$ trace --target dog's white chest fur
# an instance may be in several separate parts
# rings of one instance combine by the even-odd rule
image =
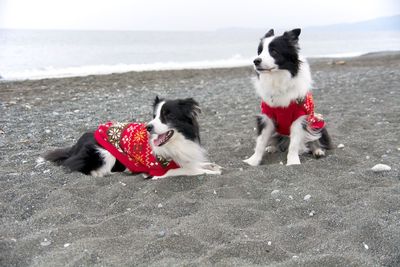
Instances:
[[[311,90],[312,82],[309,66],[305,59],[301,59],[302,61],[298,74],[293,78],[287,70],[280,70],[264,73],[260,73],[259,78],[254,80],[254,84],[257,92],[264,102],[265,102],[272,107],[287,107],[293,100],[304,97],[307,93],[307,92]]]

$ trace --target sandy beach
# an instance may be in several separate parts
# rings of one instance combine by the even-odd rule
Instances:
[[[252,84],[253,71],[251,67],[245,68],[145,72],[30,81],[0,82],[0,266],[252,266],[400,266],[400,52],[371,54],[349,59],[310,59],[314,80],[316,111],[323,114],[335,146],[344,145],[327,153],[327,157],[317,160],[308,155],[301,156],[302,165],[286,167],[286,153],[266,154],[260,167],[251,167],[241,161],[252,154],[255,141],[255,116],[259,111],[259,101]],[[147,121],[151,120],[151,102],[156,95],[169,98],[195,97],[202,109],[200,120],[202,143],[209,153],[209,159],[224,167],[222,176],[179,177],[153,181],[127,173],[98,178],[67,172],[48,163],[36,164],[36,158],[47,150],[72,144],[83,132],[109,120],[127,121],[133,119]],[[370,168],[379,163],[390,165],[391,171],[374,173]]]

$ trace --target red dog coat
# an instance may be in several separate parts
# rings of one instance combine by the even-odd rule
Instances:
[[[293,101],[286,107],[270,107],[267,103],[263,102],[261,104],[261,109],[262,113],[269,117],[275,124],[277,132],[282,135],[290,135],[290,128],[293,122],[301,116],[307,115],[307,120],[308,126],[312,129],[317,130],[321,129],[325,126],[325,122],[320,114],[314,114],[314,104],[312,94],[310,91],[305,98]]]
[[[179,168],[179,166],[173,161],[166,160],[161,157],[154,155],[149,142],[149,136],[144,123],[116,123],[108,122],[108,123],[100,125],[94,134],[96,141],[105,149],[109,152],[127,168],[134,173],[146,173],[152,176],[162,176],[169,170]]]

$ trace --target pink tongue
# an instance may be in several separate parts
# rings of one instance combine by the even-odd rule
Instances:
[[[159,136],[155,139],[154,140],[154,145],[159,146],[164,140],[166,136],[166,133],[162,134],[158,135]]]

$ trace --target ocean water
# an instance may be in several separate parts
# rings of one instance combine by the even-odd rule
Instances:
[[[78,76],[133,71],[228,67],[251,65],[252,61],[256,54],[259,39],[264,33],[260,30],[235,30],[231,29],[209,32],[159,32],[137,31],[52,31],[14,30],[0,30],[0,75],[2,80],[34,79],[60,77]],[[307,57],[332,57],[355,56],[370,52],[400,50],[400,32],[322,32],[303,30],[300,40],[302,54]]]

